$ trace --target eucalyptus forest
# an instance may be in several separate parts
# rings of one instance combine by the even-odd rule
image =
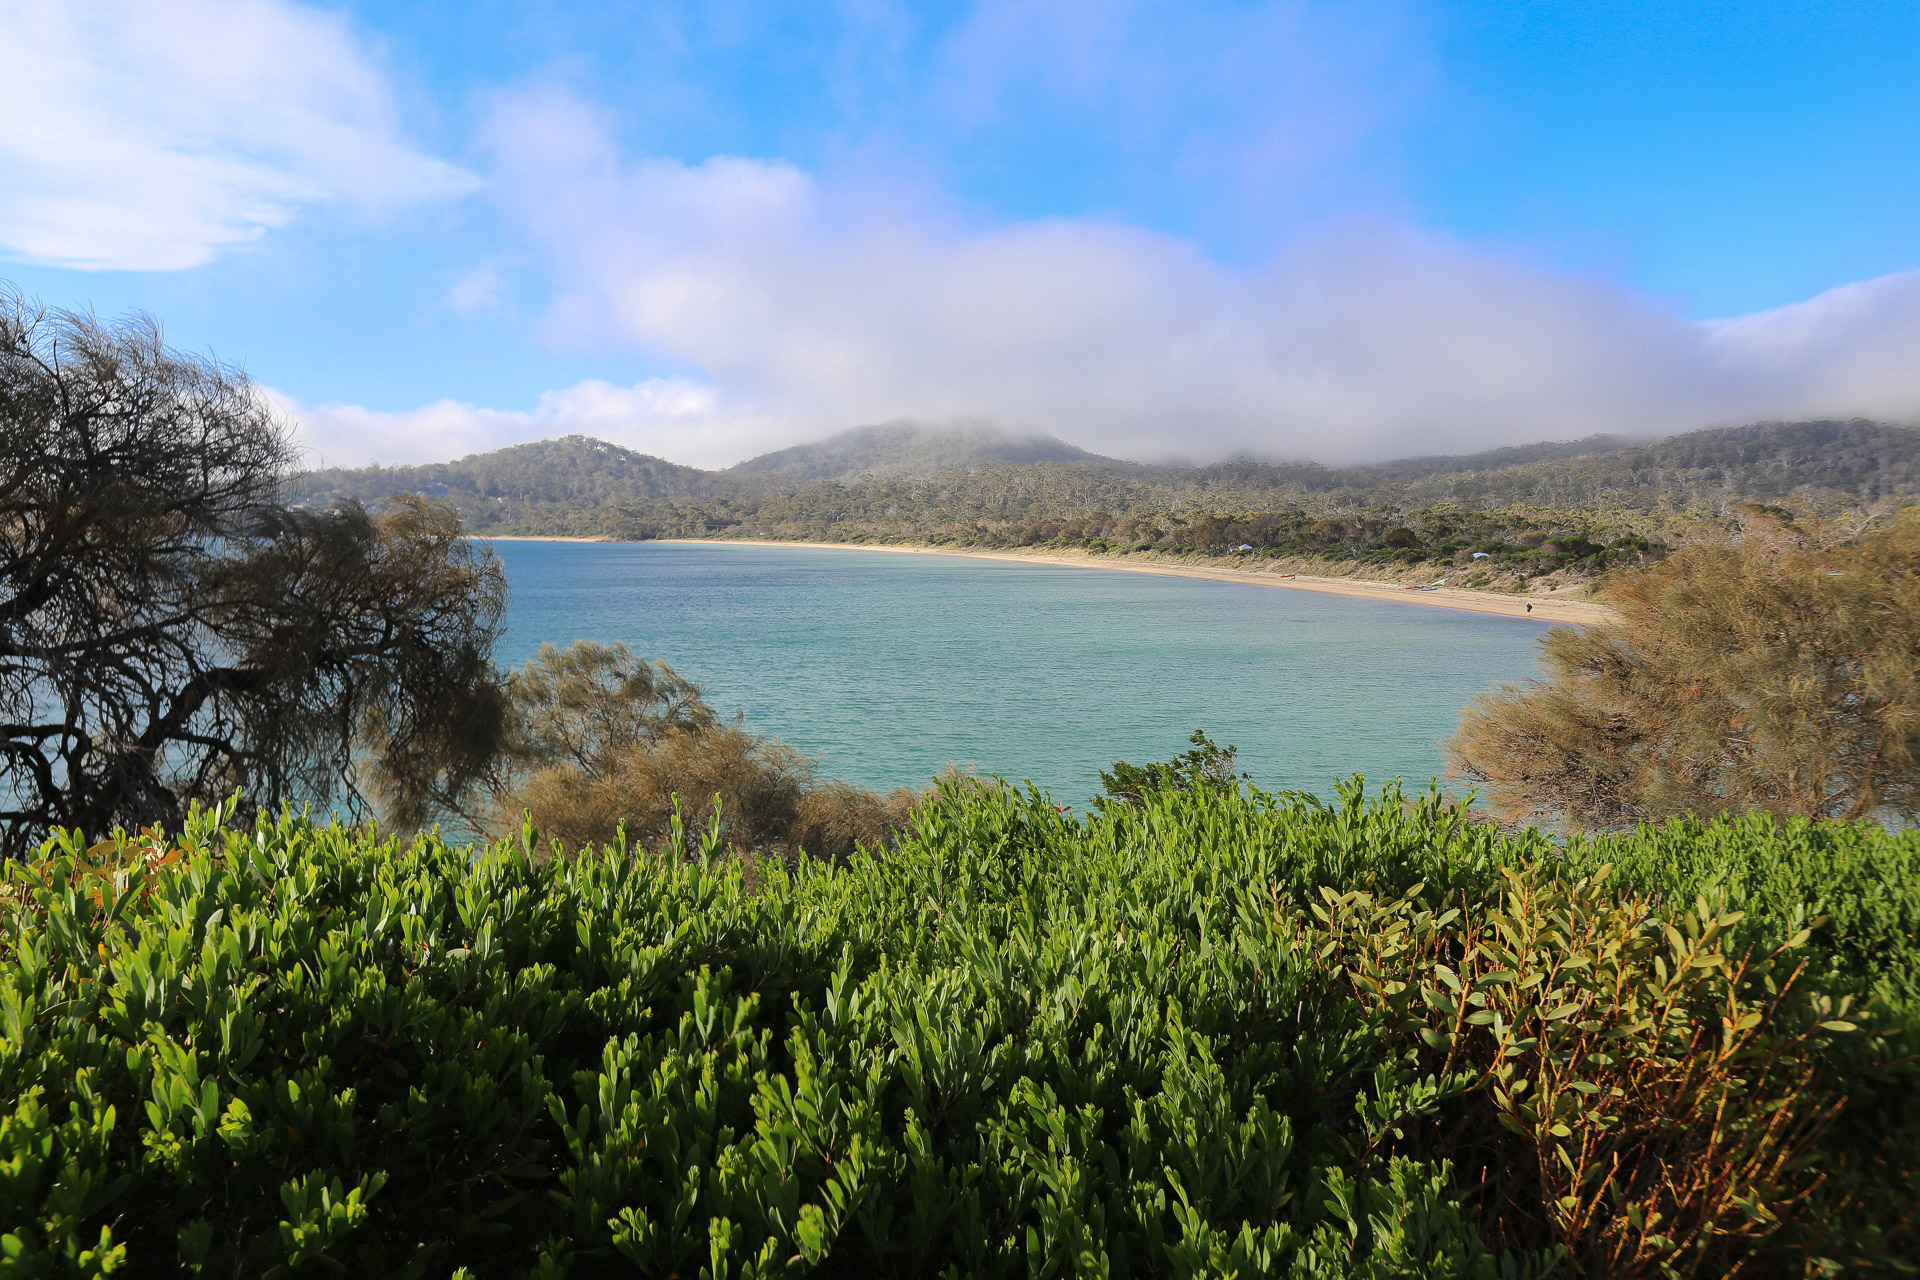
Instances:
[[[900,425],[859,429],[820,444],[768,454],[721,472],[702,472],[577,435],[430,466],[313,471],[294,481],[295,503],[322,504],[345,497],[376,504],[400,494],[430,495],[451,503],[474,532],[514,536],[756,538],[968,548],[1034,548],[1153,558],[1224,559],[1325,574],[1419,580],[1432,569],[1483,590],[1586,585],[1611,566],[1647,564],[1670,545],[1737,534],[1743,509],[1755,506],[1847,521],[1889,515],[1920,500],[1920,430],[1865,421],[1756,424],[1639,442],[1613,437],[1346,468],[1246,461],[1204,466],[1146,465],[1099,457],[1056,440],[1019,438],[983,428]]]

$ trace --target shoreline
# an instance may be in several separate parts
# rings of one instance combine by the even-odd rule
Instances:
[[[1087,554],[965,550],[930,547],[756,539],[716,539],[680,538],[653,540],[670,544],[847,550],[943,556],[1129,572],[1290,589],[1407,604],[1477,612],[1547,624],[1606,625],[1618,620],[1614,610],[1595,602],[1539,597],[1512,596],[1445,587],[1434,590],[1412,590],[1398,584],[1301,574],[1283,576],[1266,570],[1186,566],[1161,562],[1129,562]],[[607,541],[589,538],[552,539],[498,539],[530,541]]]
[[[461,535],[472,540],[519,542],[605,543],[624,541],[603,535],[587,536],[538,536],[516,535],[466,534]]]

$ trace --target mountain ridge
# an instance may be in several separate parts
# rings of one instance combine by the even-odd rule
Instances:
[[[293,501],[311,503],[348,498],[374,504],[405,492],[451,501],[476,532],[644,537],[743,528],[820,529],[866,503],[907,529],[938,505],[943,523],[1067,517],[1086,512],[1313,510],[1332,517],[1349,510],[1423,507],[1450,503],[1483,511],[1517,504],[1616,513],[1711,512],[1742,500],[1779,501],[1798,495],[1818,505],[1859,508],[1920,497],[1920,428],[1856,419],[1752,424],[1635,441],[1617,435],[1507,447],[1465,455],[1417,457],[1354,467],[1234,461],[1199,467],[1158,466],[1105,457],[1049,437],[1016,437],[981,427],[931,428],[889,423],[766,454],[718,472],[687,467],[580,434],[524,444],[434,465],[312,471],[291,480]]]

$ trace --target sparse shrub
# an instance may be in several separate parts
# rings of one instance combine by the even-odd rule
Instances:
[[[1555,817],[1575,827],[1620,827],[1685,813],[1755,812],[1815,818],[1920,818],[1920,517],[1849,543],[1822,545],[1821,531],[1782,526],[1766,512],[1749,513],[1749,532],[1741,543],[1692,546],[1643,571],[1620,571],[1604,585],[1603,595],[1621,615],[1618,626],[1550,630],[1540,642],[1545,681],[1503,688],[1469,705],[1448,750],[1459,773],[1483,785],[1493,811],[1509,819]]]
[[[921,796],[901,787],[883,795],[836,779],[816,784],[800,795],[786,838],[792,847],[816,856],[842,861],[852,856],[856,848],[881,849],[906,825]]]
[[[549,645],[508,681],[512,716],[508,747],[485,795],[469,807],[476,827],[500,839],[520,830],[524,816],[567,852],[624,838],[649,849],[673,837],[676,822],[698,839],[715,820],[725,844],[753,853],[846,857],[856,842],[878,849],[904,823],[917,797],[904,789],[885,796],[842,782],[820,780],[812,757],[787,744],[717,719],[697,687],[666,665],[639,658],[625,647],[578,643],[563,652]]]
[[[812,764],[804,754],[781,743],[762,739],[735,725],[718,725],[672,733],[650,744],[629,748],[591,770],[563,763],[536,771],[503,794],[499,802],[499,823],[517,826],[524,812],[541,831],[571,851],[587,845],[613,842],[621,828],[636,845],[652,847],[669,837],[676,814],[698,833],[707,819],[714,796],[722,799],[721,838],[738,847],[755,851],[786,840],[803,794],[813,783]]]

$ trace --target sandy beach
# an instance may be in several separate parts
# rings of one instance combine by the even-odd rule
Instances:
[[[1071,553],[962,550],[942,548],[772,540],[718,539],[669,539],[665,541],[698,545],[808,548],[948,556],[1142,573],[1301,590],[1408,604],[1488,613],[1548,624],[1605,625],[1617,620],[1613,610],[1596,602],[1544,596],[1523,597],[1444,587],[1434,590],[1410,590],[1397,584],[1301,574],[1282,574],[1268,570],[1142,562]]]
[[[479,534],[464,535],[475,540],[519,542],[536,542],[591,543],[621,541],[607,536],[534,536]]]

